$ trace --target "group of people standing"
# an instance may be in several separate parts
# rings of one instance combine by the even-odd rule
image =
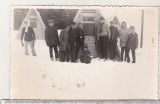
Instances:
[[[86,45],[84,48],[84,38],[85,40],[84,34],[82,28],[82,24],[78,24],[78,26],[73,22],[69,25],[64,26],[60,33],[60,35],[58,38],[58,32],[55,26],[54,25],[54,20],[49,20],[48,22],[48,26],[46,28],[45,33],[45,37],[46,43],[49,48],[50,52],[50,57],[52,61],[54,60],[53,55],[52,49],[54,48],[55,58],[55,60],[59,60],[58,59],[62,62],[68,61],[67,62],[71,61],[72,62],[76,62],[78,59],[79,53],[81,48],[81,51],[86,51],[83,49],[88,47]],[[58,52],[58,48],[59,46],[59,50]]]
[[[90,51],[89,52],[88,47],[85,43],[84,45],[85,36],[83,30],[83,26],[81,23],[77,24],[73,22],[69,25],[64,26],[60,33],[59,37],[57,29],[54,24],[54,20],[48,20],[48,25],[45,30],[45,38],[46,44],[49,48],[49,53],[51,61],[55,60],[54,59],[53,50],[54,48],[55,58],[56,62],[58,60],[62,62],[69,62],[69,61],[73,62],[77,62],[79,58],[81,62],[85,63],[89,63],[91,62]],[[136,62],[135,50],[137,49],[138,45],[138,36],[135,30],[134,26],[130,26],[130,29],[127,28],[126,23],[127,22],[122,22],[121,24],[121,28],[119,29],[115,26],[115,22],[113,21],[110,22],[110,27],[109,25],[105,23],[105,19],[102,17],[100,17],[98,26],[97,27],[96,39],[96,43],[99,48],[99,53],[101,58],[107,60],[107,59],[116,60],[118,56],[119,58],[120,56],[120,61],[125,61],[130,62],[129,52],[132,51],[132,59],[133,59],[132,63]],[[24,27],[22,30],[21,41],[22,41],[24,37],[25,45],[25,54],[28,55],[28,43],[31,47],[33,57],[37,55],[36,54],[34,47],[35,38],[35,34],[33,28],[29,26],[27,21],[24,22]],[[118,45],[117,47],[118,37],[120,40],[121,53],[119,56],[118,51]],[[23,41],[22,44],[23,46]]]
[[[136,58],[135,51],[138,47],[138,35],[135,31],[135,27],[134,26],[130,26],[130,28],[129,30],[126,26],[126,22],[122,22],[121,27],[121,29],[119,31],[120,44],[121,50],[121,61],[123,61],[123,60],[128,62],[128,63],[130,62],[130,58],[129,53],[131,49],[132,57],[132,63],[135,63],[136,62]],[[125,56],[124,54],[125,51]]]
[[[134,26],[130,26],[130,27],[128,30],[126,22],[123,21],[119,30],[118,29],[116,25],[115,27],[115,23],[114,21],[110,21],[110,28],[105,22],[105,20],[102,16],[100,19],[98,30],[97,36],[96,40],[100,49],[101,58],[115,60],[120,57],[120,61],[127,61],[129,64],[130,60],[130,56],[129,55],[131,49],[132,55],[132,63],[134,63],[136,62],[136,58],[135,51],[137,49],[138,45],[138,36],[136,32],[135,33],[135,28]],[[119,56],[118,54],[118,45],[117,47],[118,37],[120,39],[120,43],[121,51]]]
[[[59,37],[57,29],[54,24],[54,20],[48,20],[48,24],[45,30],[45,38],[46,44],[49,48],[49,53],[51,61],[56,61],[67,62],[71,61],[72,62],[77,62],[77,61],[80,57],[80,61],[83,63],[90,63],[91,61],[90,53],[86,44],[84,44],[85,37],[82,29],[82,25],[80,22],[77,26],[77,24],[73,22],[69,25],[64,26],[60,33]],[[34,46],[35,39],[35,34],[33,29],[30,25],[29,27],[28,21],[24,21],[24,28],[22,29],[21,40],[23,46],[23,39],[24,37],[25,47],[25,55],[29,55],[28,50],[28,44],[30,44],[33,56],[36,56],[36,54]],[[53,49],[54,51],[54,56],[53,53]],[[55,55],[55,60],[54,58]]]

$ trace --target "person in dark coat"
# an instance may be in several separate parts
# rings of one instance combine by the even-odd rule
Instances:
[[[28,21],[24,21],[24,28],[22,28],[21,41],[23,47],[23,37],[24,39],[25,53],[25,55],[29,55],[28,48],[28,43],[30,45],[32,54],[34,56],[36,56],[35,48],[34,47],[35,39],[36,39],[34,31],[32,27],[30,26],[29,25]]]
[[[71,27],[68,32],[69,32],[68,46],[69,50],[68,55],[69,57],[67,61],[71,60],[71,62],[76,62],[75,57],[76,44],[77,40],[77,28],[76,23],[72,22],[71,25]]]
[[[76,47],[76,51],[75,56],[76,54],[75,58],[77,61],[78,57],[78,55],[80,48],[82,52],[84,44],[85,37],[84,36],[83,27],[81,26],[83,26],[80,22],[77,29],[77,38]]]
[[[123,21],[121,24],[121,29],[119,31],[120,44],[121,50],[121,61],[125,61],[124,60],[126,61],[127,57],[127,51],[126,44],[128,39],[129,31],[129,30],[126,26],[126,22]],[[124,51],[125,53],[125,59],[123,58],[124,56]]]
[[[110,24],[111,37],[110,40],[110,59],[115,60],[118,55],[117,54],[117,39],[119,36],[118,28],[116,27],[114,21],[111,21]]]
[[[136,58],[135,51],[137,49],[138,45],[138,36],[136,32],[135,33],[135,29],[134,26],[131,26],[130,29],[131,32],[128,37],[127,46],[127,61],[129,64],[130,60],[129,53],[131,49],[132,57],[133,60],[132,63],[135,63],[136,62]]]
[[[59,48],[60,52],[60,60],[61,62],[65,62],[67,60],[68,46],[68,41],[69,35],[68,30],[71,28],[68,26],[66,26],[65,29],[63,29],[60,33],[60,38],[59,36],[60,40]]]
[[[88,50],[88,46],[85,44],[83,47],[83,49],[80,54],[80,59],[81,63],[87,63],[85,64],[91,63],[92,58],[90,56],[90,51]]]
[[[49,48],[49,50],[51,61],[53,61],[54,60],[53,55],[53,49],[54,47],[55,58],[57,62],[58,56],[58,51],[57,47],[59,43],[59,40],[57,28],[54,26],[54,21],[53,20],[49,20],[48,23],[48,25],[45,30],[45,37],[46,43]]]

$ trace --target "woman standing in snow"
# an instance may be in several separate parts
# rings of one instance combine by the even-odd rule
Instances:
[[[129,33],[129,29],[127,28],[126,27],[126,22],[122,22],[121,25],[121,29],[119,31],[120,44],[121,50],[121,61],[123,61],[123,56],[125,51],[125,60],[126,62],[127,54],[126,44],[127,42]]]
[[[129,53],[131,49],[132,55],[132,59],[133,59],[132,63],[135,63],[136,61],[135,50],[137,49],[138,45],[138,36],[136,32],[135,33],[135,29],[134,26],[131,26],[130,29],[131,32],[128,37],[127,46],[127,61],[129,64],[130,60]]]
[[[35,34],[33,28],[30,26],[29,25],[28,21],[24,21],[24,29],[23,27],[21,37],[22,47],[23,45],[23,37],[24,39],[25,53],[25,55],[29,55],[28,48],[28,43],[30,45],[33,57],[34,56],[36,56],[35,47],[34,49],[35,38]]]

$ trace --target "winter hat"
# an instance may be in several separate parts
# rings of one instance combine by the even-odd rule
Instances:
[[[131,29],[135,30],[135,27],[134,26],[130,26],[130,30]]]
[[[114,21],[110,21],[110,23],[116,23]]]
[[[76,23],[75,22],[71,22],[70,25],[75,25]]]
[[[104,17],[103,18],[101,15],[100,20],[105,20]]]
[[[55,21],[53,20],[48,20],[48,23],[53,23]]]

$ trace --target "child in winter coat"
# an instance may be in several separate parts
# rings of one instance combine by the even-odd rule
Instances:
[[[128,37],[127,46],[127,61],[129,64],[130,60],[129,53],[131,49],[132,55],[132,59],[133,59],[132,63],[135,63],[136,62],[136,58],[135,51],[137,49],[138,45],[138,36],[136,32],[135,33],[135,29],[134,26],[131,26],[130,29],[131,32]]]
[[[92,59],[90,56],[90,51],[88,50],[88,46],[86,45],[84,45],[83,50],[80,54],[80,59],[81,63],[87,63],[85,64],[91,63],[91,59]]]

